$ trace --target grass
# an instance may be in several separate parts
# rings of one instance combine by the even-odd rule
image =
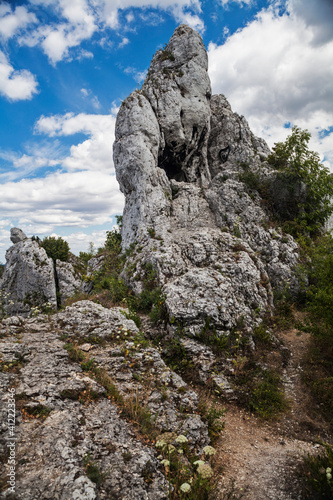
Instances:
[[[331,446],[324,444],[324,450],[316,455],[308,455],[305,457],[298,473],[302,481],[302,498],[310,500],[331,500],[333,497],[333,450]]]

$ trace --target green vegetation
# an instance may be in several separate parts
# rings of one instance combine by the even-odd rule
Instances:
[[[302,130],[295,125],[284,143],[276,143],[272,153],[268,158],[269,164],[279,171],[277,179],[288,191],[288,208],[280,214],[285,230],[294,234],[307,234],[314,235],[318,234],[333,211],[333,177],[327,168],[322,165],[318,154],[309,150],[308,145],[311,135],[307,130]]]
[[[213,489],[212,479],[214,475],[214,457],[217,451],[211,446],[207,446],[203,448],[201,457],[194,455],[190,450],[188,444],[188,438],[184,435],[178,435],[173,432],[165,432],[157,437],[155,446],[159,450],[161,463],[164,467],[166,476],[169,482],[168,495],[169,500],[183,499],[200,500],[208,500]]]
[[[281,389],[281,383],[279,375],[272,370],[269,369],[265,370],[261,370],[257,368],[258,376],[252,380],[252,386],[250,391],[249,406],[251,410],[264,419],[271,419],[281,412],[288,408],[286,397]]]
[[[45,250],[48,256],[53,259],[53,261],[57,260],[57,259],[65,262],[68,261],[69,253],[69,246],[67,242],[60,237],[56,238],[56,237],[49,236],[44,238],[41,245]]]
[[[331,500],[333,496],[333,450],[331,446],[324,444],[325,450],[318,454],[313,456],[309,455],[305,458],[301,467],[299,474],[304,483],[303,485],[302,498],[312,500]]]
[[[307,242],[306,250],[308,256],[305,266],[309,276],[310,283],[305,292],[305,307],[308,313],[307,323],[301,327],[312,333],[310,347],[305,360],[304,371],[304,379],[311,388],[314,396],[322,412],[333,426],[333,238],[328,233],[311,242]]]
[[[90,452],[84,456],[83,459],[85,470],[87,477],[93,482],[98,485],[102,483],[105,477],[105,475],[101,473],[100,469],[99,468],[96,464],[91,458],[91,452]]]
[[[107,232],[107,238],[104,248],[100,249],[99,254],[104,256],[104,262],[102,268],[93,278],[93,291],[98,295],[101,291],[103,296],[99,295],[99,301],[104,305],[126,305],[129,310],[126,316],[140,326],[141,320],[137,313],[144,313],[149,314],[153,323],[166,320],[167,314],[165,303],[165,298],[158,284],[157,273],[150,262],[141,263],[141,275],[139,278],[143,284],[143,290],[139,295],[135,295],[120,276],[124,268],[125,262],[127,257],[131,257],[135,254],[136,244],[132,244],[130,248],[125,252],[121,252],[121,218],[119,217],[117,221],[120,228]],[[131,261],[124,270],[129,274],[133,273],[137,265],[136,261]],[[151,237],[155,236],[153,229]]]

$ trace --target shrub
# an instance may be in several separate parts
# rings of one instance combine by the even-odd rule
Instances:
[[[280,212],[282,220],[291,222],[290,226],[286,225],[285,228],[295,233],[318,234],[333,211],[332,197],[333,193],[333,178],[328,169],[321,164],[319,154],[309,150],[308,145],[311,135],[307,130],[302,130],[295,126],[285,142],[276,143],[272,153],[268,158],[268,163],[278,170],[277,184],[287,189],[285,204],[290,204],[287,208],[283,206]]]
[[[307,247],[308,255],[307,267],[310,284],[306,292],[306,308],[309,314],[308,330],[312,333],[310,346],[305,360],[304,373],[304,379],[311,389],[321,411],[333,426],[333,239],[329,234],[325,234]]]
[[[53,259],[53,261],[57,260],[57,259],[65,262],[68,261],[69,253],[69,246],[67,242],[60,237],[56,238],[56,237],[51,236],[43,238],[42,246],[45,250],[48,256]]]
[[[302,494],[302,498],[305,498],[315,500],[317,499],[328,500],[333,498],[333,482],[332,478],[333,476],[332,472],[333,468],[333,450],[331,446],[324,444],[325,450],[317,455],[314,456],[308,455],[304,460],[300,471],[305,482]]]

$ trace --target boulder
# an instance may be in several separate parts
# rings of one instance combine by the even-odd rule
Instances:
[[[6,262],[3,274],[0,281],[1,299],[4,312],[10,315],[26,315],[30,313],[32,307],[52,309],[56,309],[57,305],[56,290],[53,261],[47,255],[45,250],[39,246],[38,242],[25,237],[24,232],[16,228],[11,230],[11,239],[16,242],[13,246],[8,249],[6,253]]]

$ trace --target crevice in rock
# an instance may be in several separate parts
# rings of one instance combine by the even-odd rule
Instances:
[[[59,281],[57,271],[56,262],[53,258],[54,275],[56,291],[56,296],[57,306],[58,310],[61,306],[61,297],[60,292]]]

